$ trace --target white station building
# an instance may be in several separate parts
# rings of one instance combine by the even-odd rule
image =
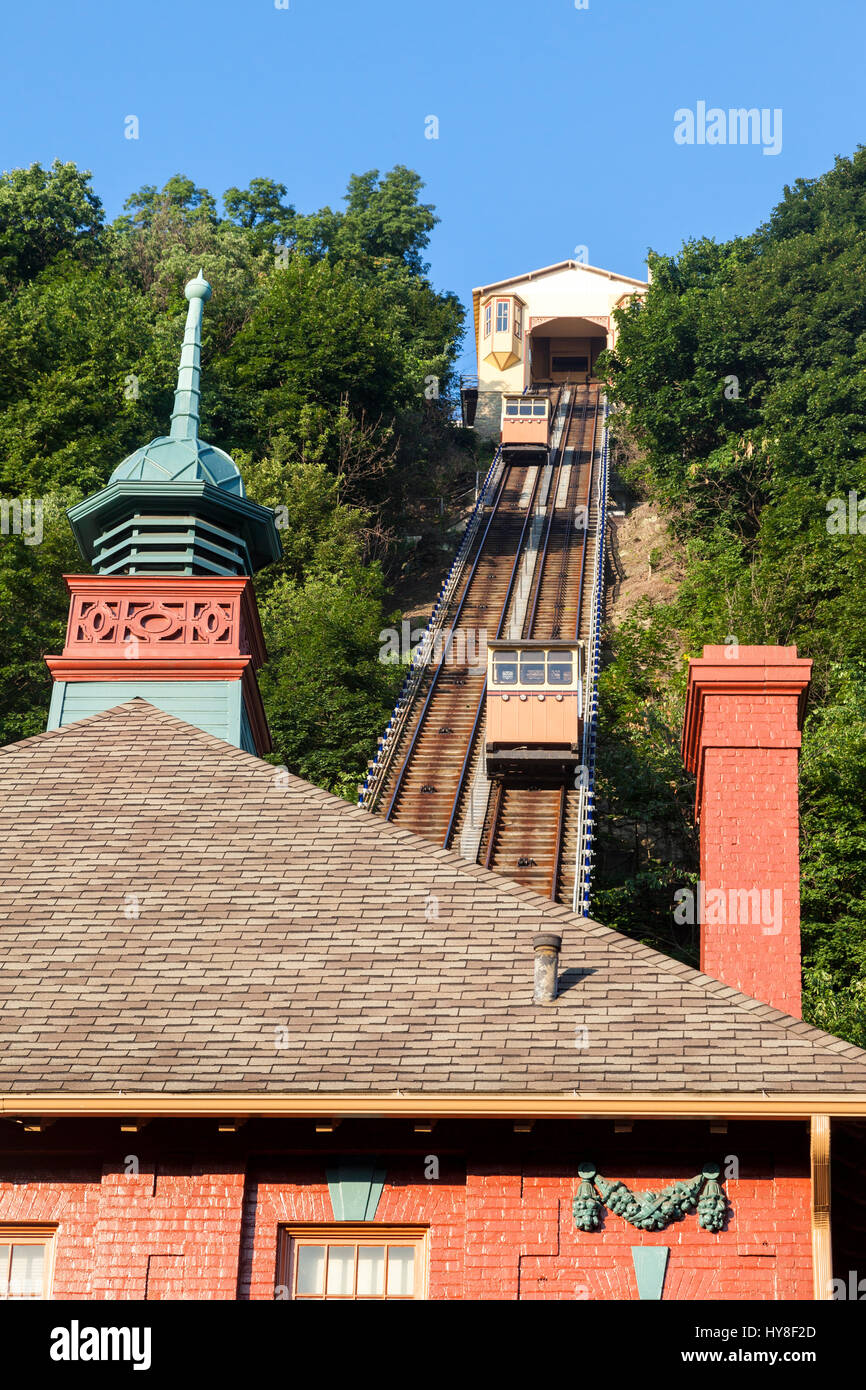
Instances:
[[[477,360],[477,403],[471,420],[474,382],[464,381],[464,418],[484,436],[499,437],[502,394],[515,395],[527,389],[545,390],[567,381],[583,383],[592,379],[599,352],[615,343],[616,329],[613,313],[634,297],[646,294],[649,283],[573,260],[568,260],[472,290]]]

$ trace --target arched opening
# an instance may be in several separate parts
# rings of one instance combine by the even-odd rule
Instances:
[[[597,358],[608,342],[608,327],[592,319],[577,317],[552,317],[533,324],[527,336],[530,350],[529,384],[533,387],[555,386],[565,382],[586,382],[594,377]]]

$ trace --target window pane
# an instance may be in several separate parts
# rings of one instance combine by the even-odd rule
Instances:
[[[549,684],[566,685],[571,685],[573,671],[571,654],[563,652],[551,652],[548,656],[548,680]]]
[[[520,672],[520,684],[537,685],[543,685],[545,673],[543,658],[521,661]]]
[[[43,1292],[43,1278],[45,1251],[42,1245],[22,1245],[12,1247],[11,1273],[9,1281],[9,1298],[41,1297]]]
[[[494,675],[494,684],[515,684],[517,679],[517,657],[515,652],[503,652],[495,654],[493,663]]]
[[[584,356],[560,355],[554,355],[552,361],[552,370],[555,372],[586,372],[588,369],[588,358]]]
[[[362,1296],[381,1296],[384,1291],[385,1246],[369,1247],[360,1246],[358,1250],[358,1266],[357,1295]]]
[[[520,416],[532,416],[532,402],[525,402],[520,404]]]
[[[414,1249],[410,1247],[389,1247],[388,1258],[388,1274],[387,1293],[388,1297],[399,1296],[411,1296],[414,1292]]]
[[[355,1252],[355,1246],[342,1247],[338,1246],[329,1247],[327,1287],[328,1297],[339,1296],[351,1296],[353,1292],[353,1287]]]
[[[506,405],[506,415],[511,416],[517,416],[519,409],[519,402],[508,402]]]
[[[323,1291],[325,1260],[325,1246],[301,1245],[297,1247],[297,1294],[321,1295]]]
[[[11,1247],[8,1245],[0,1245],[0,1297],[6,1298],[8,1290],[8,1277],[10,1253]]]
[[[533,414],[536,416],[544,416],[546,413],[546,406],[544,402],[533,404]]]

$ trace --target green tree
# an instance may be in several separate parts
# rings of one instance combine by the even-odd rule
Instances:
[[[755,234],[720,245],[704,239],[687,244],[676,257],[652,257],[653,281],[645,301],[620,311],[618,345],[604,360],[617,408],[614,431],[633,457],[624,470],[634,485],[666,509],[685,575],[675,599],[610,635],[616,656],[605,689],[619,692],[607,775],[611,804],[628,801],[630,783],[665,786],[675,795],[658,805],[645,837],[660,843],[681,797],[669,773],[682,715],[673,697],[682,685],[681,655],[736,634],[740,642],[794,645],[813,660],[811,712],[803,735],[801,848],[806,1016],[854,1040],[863,1041],[865,864],[866,804],[862,775],[866,646],[861,603],[866,584],[866,534],[827,526],[840,498],[866,496],[866,301],[860,292],[866,260],[866,149],[861,147],[819,179],[798,181]],[[613,910],[605,920],[638,933],[645,885],[616,865],[601,885]],[[660,914],[644,919],[646,933],[670,950],[669,930]],[[684,832],[672,842],[686,868],[693,846]],[[654,690],[641,677],[641,660],[653,670]],[[654,741],[639,730],[646,719],[659,730]],[[641,871],[665,874],[653,855]],[[667,652],[655,639],[673,634]]]
[[[224,192],[223,201],[227,217],[241,228],[255,232],[257,240],[264,246],[272,246],[275,241],[285,242],[291,233],[296,217],[295,208],[282,202],[287,192],[285,185],[266,178],[254,178],[246,190],[233,187]]]
[[[91,171],[81,171],[72,163],[64,163],[56,159],[47,171],[37,162],[25,169],[14,169],[0,174],[0,291],[12,289],[33,278],[64,253],[84,257],[98,247],[104,216],[101,202],[90,187]]]

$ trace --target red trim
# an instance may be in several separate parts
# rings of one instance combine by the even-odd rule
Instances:
[[[228,656],[251,655],[256,670],[263,665],[267,656],[251,578],[150,575],[146,576],[66,575],[64,579],[71,597],[64,656],[124,655],[129,639],[109,640],[80,636],[83,608],[92,603],[110,604],[125,615],[131,603],[183,605],[184,636],[189,640],[198,635],[190,630],[190,604],[196,602],[220,604],[229,610],[229,631],[219,645],[199,640],[161,641],[158,635],[140,639],[144,651],[160,650],[178,659],[201,655],[205,649],[210,654],[224,653]]]
[[[127,680],[131,678],[161,680],[240,680],[248,668],[252,671],[252,659],[248,654],[236,657],[175,659],[168,656],[140,656],[133,660],[111,657],[99,658],[61,655],[44,657],[54,680],[68,682]]]
[[[251,657],[247,655],[236,658],[186,660],[179,662],[164,658],[139,658],[135,661],[49,656],[45,659],[54,680],[71,683],[123,680],[132,677],[146,687],[147,680],[176,681],[193,679],[204,680],[242,681],[244,700],[257,753],[262,756],[272,750],[272,741]],[[146,688],[141,695],[146,699]]]

